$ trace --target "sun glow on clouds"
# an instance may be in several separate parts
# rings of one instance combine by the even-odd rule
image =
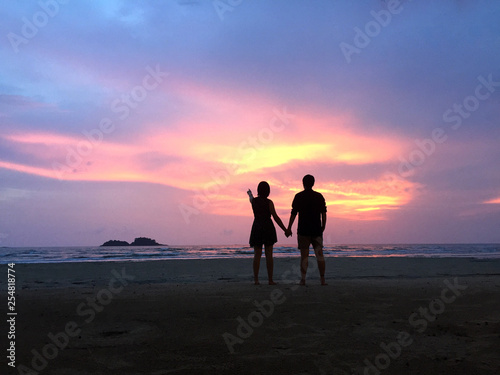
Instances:
[[[350,220],[386,220],[388,212],[399,208],[409,203],[419,193],[420,185],[401,179],[394,180],[382,177],[363,182],[343,181],[338,182],[324,181],[325,176],[321,176],[323,180],[317,182],[315,189],[323,194],[327,204],[329,216]],[[205,210],[220,215],[237,215],[250,216],[251,212],[245,192],[245,187],[253,188],[253,180],[251,186],[247,186],[242,182],[238,182],[222,189],[223,193],[218,194],[216,189],[203,195],[200,191],[197,197],[206,199],[207,206]],[[279,214],[288,214],[294,195],[301,190],[301,183],[299,178],[290,185],[283,184],[280,180],[272,178],[268,180],[271,186],[271,197]],[[245,183],[249,182],[247,176]],[[254,178],[255,181],[261,181]]]
[[[185,204],[192,204],[192,197],[201,196],[207,203],[203,208],[204,212],[222,215],[249,215],[245,190],[262,180],[270,181],[273,190],[272,197],[278,210],[288,210],[294,194],[300,190],[302,174],[306,165],[363,165],[396,163],[404,148],[405,142],[393,136],[381,135],[364,135],[356,131],[356,118],[342,114],[324,115],[271,106],[268,99],[232,92],[233,98],[200,87],[177,85],[178,94],[201,108],[178,120],[167,124],[161,122],[140,124],[143,132],[119,143],[115,141],[112,134],[107,134],[98,142],[92,142],[82,134],[73,136],[50,133],[14,133],[1,136],[16,152],[38,161],[36,167],[26,162],[0,160],[0,167],[51,178],[92,181],[130,181],[162,184],[186,190],[188,194]],[[361,182],[330,180],[323,175],[316,188],[323,193],[334,216],[358,220],[380,220],[388,210],[393,210],[408,203],[416,192],[416,185],[403,179],[392,184],[380,177],[368,176]],[[277,175],[294,176],[295,183],[278,179]]]
[[[483,202],[486,204],[500,204],[500,197],[498,198],[493,199]]]
[[[317,189],[324,195],[327,202],[327,206],[331,207],[336,216],[348,219],[365,220],[381,220],[385,219],[385,214],[387,210],[394,210],[410,202],[418,193],[419,185],[403,179],[391,180],[382,177],[376,180],[370,180],[362,182],[343,181],[339,183],[332,183],[324,189]]]

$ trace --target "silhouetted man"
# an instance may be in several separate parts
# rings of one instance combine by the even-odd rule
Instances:
[[[304,190],[296,194],[293,201],[291,213],[288,226],[288,232],[290,232],[297,214],[299,214],[297,231],[298,247],[301,253],[301,279],[300,284],[305,286],[305,280],[308,266],[309,246],[312,245],[315,252],[322,285],[326,285],[325,276],[325,262],[323,254],[323,233],[325,229],[327,217],[327,211],[325,199],[321,193],[312,190],[316,179],[311,175],[306,175],[303,179]]]

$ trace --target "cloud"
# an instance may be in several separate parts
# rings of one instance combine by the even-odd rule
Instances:
[[[475,224],[497,211],[498,183],[498,89],[454,130],[443,119],[443,113],[474,93],[480,75],[500,82],[500,42],[499,5],[484,1],[402,2],[403,10],[392,18],[348,64],[339,46],[343,42],[353,43],[357,28],[362,29],[388,6],[382,1],[356,2],[244,1],[220,19],[211,1],[127,2],[117,0],[88,4],[73,2],[61,5],[58,13],[16,54],[7,43],[0,51],[3,78],[0,97],[0,167],[3,177],[0,189],[25,189],[22,181],[29,177],[35,187],[46,183],[66,187],[65,193],[76,199],[79,187],[93,183],[119,190],[129,184],[178,192],[166,198],[173,216],[182,202],[199,210],[199,240],[221,234],[221,228],[231,228],[237,238],[251,213],[245,191],[265,179],[272,185],[271,197],[281,214],[288,214],[292,197],[301,187],[301,177],[309,172],[317,177],[317,187],[327,198],[330,216],[358,234],[374,224],[371,236],[380,240],[382,228],[402,239],[434,218],[426,233],[439,233],[439,220],[475,218]],[[114,105],[142,83],[148,67],[158,66],[170,75],[141,101],[129,105],[126,117]],[[24,16],[30,20],[41,5],[22,3],[0,9],[2,35],[21,31]],[[444,129],[447,139],[430,152],[418,146],[437,128]],[[411,173],[401,173],[401,165],[419,153],[423,155]],[[170,220],[174,233],[182,233],[189,240],[193,231]],[[105,132],[98,126],[109,117],[113,126]],[[88,199],[100,200],[99,188]],[[132,193],[126,201],[141,200]],[[442,238],[452,238],[452,228]],[[229,226],[237,219],[240,226]],[[47,195],[48,203],[56,196]]]
[[[285,107],[271,106],[268,99],[234,91],[230,99],[206,88],[182,88],[179,92],[179,96],[187,96],[194,107],[212,108],[212,114],[207,117],[205,111],[195,111],[187,118],[165,125],[159,120],[154,123],[141,124],[141,133],[121,142],[112,142],[113,135],[101,134],[100,138],[94,134],[97,130],[85,131],[80,136],[38,132],[14,132],[3,136],[18,152],[31,155],[46,161],[46,169],[53,168],[54,162],[65,171],[74,171],[63,177],[94,180],[101,178],[113,180],[127,175],[133,180],[188,186],[210,182],[210,176],[202,171],[228,169],[239,175],[268,169],[287,168],[295,162],[308,162],[355,165],[380,163],[394,161],[402,151],[405,140],[385,134],[378,136],[359,133],[352,125],[357,120],[342,114],[319,117],[307,113],[293,112]],[[186,171],[192,171],[192,184],[186,176]],[[169,176],[166,180],[157,175]],[[79,169],[84,164],[85,170]]]
[[[0,201],[6,201],[15,200],[28,197],[30,196],[30,191],[26,189],[6,188],[0,188]]]
[[[20,95],[12,95],[0,94],[0,105],[4,105],[24,107],[37,108],[47,106],[45,103],[42,103],[31,98]]]
[[[500,196],[499,198],[495,198],[488,200],[482,203],[487,204],[500,204]]]
[[[85,138],[46,133],[13,133],[2,137],[18,150],[46,162],[38,167],[3,161],[0,166],[6,168],[47,177],[83,181],[123,181],[157,183],[192,191],[194,199],[200,195],[210,202],[205,212],[221,215],[246,215],[239,189],[260,178],[267,178],[282,173],[300,175],[301,164],[344,165],[371,165],[394,163],[404,147],[405,140],[384,134],[369,137],[352,130],[357,120],[345,115],[318,117],[305,113],[294,114],[285,109],[279,110],[266,105],[268,122],[262,122],[262,109],[257,117],[253,107],[237,106],[241,98],[237,96],[226,102],[224,108],[232,108],[232,116],[209,119],[193,116],[186,122],[165,127],[148,125],[142,135],[123,143],[112,142],[106,138],[96,144]],[[328,178],[321,186],[329,203],[334,209],[334,215],[351,219],[374,220],[384,219],[385,210],[397,209],[409,202],[417,185],[404,180],[398,181],[398,188],[388,192],[389,182],[379,175],[377,180],[349,181]],[[300,184],[291,187],[275,178],[273,183],[281,186],[281,193],[275,194],[277,207],[284,209]],[[219,96],[206,91],[202,96],[204,105],[217,107]],[[233,124],[233,116],[243,119],[246,136]],[[196,101],[200,90],[195,91],[191,97]],[[217,121],[217,127],[210,126],[211,121]]]

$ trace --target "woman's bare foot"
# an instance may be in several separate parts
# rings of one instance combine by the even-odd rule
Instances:
[[[271,280],[269,281],[269,285],[277,285],[277,283]]]
[[[299,285],[306,285],[305,282],[304,278],[303,280],[302,278],[299,283]]]
[[[328,285],[326,282],[325,277],[323,276],[319,277],[321,278],[321,285],[323,286]]]
[[[257,280],[255,280],[254,283],[254,285],[260,285],[260,282]]]

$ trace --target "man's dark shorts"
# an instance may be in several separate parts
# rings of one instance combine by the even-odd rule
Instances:
[[[312,245],[315,252],[316,253],[324,248],[323,247],[323,237],[321,236],[311,236],[297,235],[298,241],[298,248],[302,251],[307,251],[309,250],[309,246]]]

